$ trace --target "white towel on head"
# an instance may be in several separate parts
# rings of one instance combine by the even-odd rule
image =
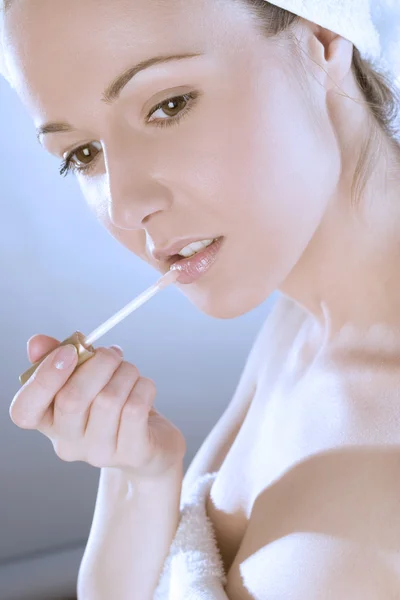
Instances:
[[[271,4],[280,7],[336,33],[352,42],[355,47],[359,50],[362,57],[370,61],[376,69],[385,72],[397,83],[400,75],[400,0],[268,0]]]
[[[369,0],[268,0],[271,4],[289,11],[307,20],[336,33],[352,42],[358,49],[363,57],[372,60],[377,59],[381,53],[379,34],[372,20]]]
[[[377,60],[381,67],[393,74],[396,85],[400,88],[400,0],[371,0],[371,9],[372,19],[380,37],[381,54]]]
[[[153,600],[223,600],[227,598],[223,588],[226,584],[226,577],[219,549],[218,549],[213,526],[206,512],[206,500],[217,473],[207,473],[195,482],[186,499],[181,502],[181,519],[167,558]]]

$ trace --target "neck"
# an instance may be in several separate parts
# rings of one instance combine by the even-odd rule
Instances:
[[[309,313],[321,327],[324,337],[328,339],[344,327],[350,325],[364,330],[378,324],[395,328],[400,327],[400,186],[398,149],[388,142],[384,142],[379,150],[378,159],[373,165],[374,170],[357,205],[351,202],[351,186],[355,165],[347,171],[350,176],[343,176],[339,187],[330,201],[322,221],[306,250],[288,277],[279,288],[283,294],[290,297]]]

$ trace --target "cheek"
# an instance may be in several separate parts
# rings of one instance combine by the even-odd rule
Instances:
[[[304,234],[308,237],[318,225],[329,200],[337,187],[340,174],[340,157],[337,144],[329,124],[318,125],[307,107],[295,95],[283,91],[257,100],[251,105],[243,107],[241,119],[236,118],[236,126],[229,132],[223,153],[224,162],[219,171],[225,173],[224,187],[228,194],[231,211],[236,211],[237,215],[250,222],[262,220],[264,231],[271,229],[287,234],[294,230],[299,231],[299,223],[304,224]]]

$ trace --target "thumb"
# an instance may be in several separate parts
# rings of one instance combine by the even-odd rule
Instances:
[[[37,334],[33,336],[28,340],[27,345],[27,349],[28,357],[31,363],[34,363],[38,361],[45,355],[52,351],[60,345],[60,342],[55,338],[44,335]]]

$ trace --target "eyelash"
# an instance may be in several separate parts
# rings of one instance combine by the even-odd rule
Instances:
[[[155,123],[157,127],[165,128],[173,125],[177,125],[184,117],[188,115],[190,111],[194,106],[200,94],[199,92],[195,91],[190,93],[172,97],[167,99],[153,107],[145,119],[149,119],[155,111],[163,108],[164,105],[175,100],[185,99],[187,102],[186,106],[174,117],[154,121],[149,123]],[[95,159],[87,165],[80,167],[73,162],[72,157],[78,152],[90,146],[90,143],[76,148],[69,153],[62,162],[60,166],[60,175],[65,177],[71,172],[88,174],[95,164]]]

